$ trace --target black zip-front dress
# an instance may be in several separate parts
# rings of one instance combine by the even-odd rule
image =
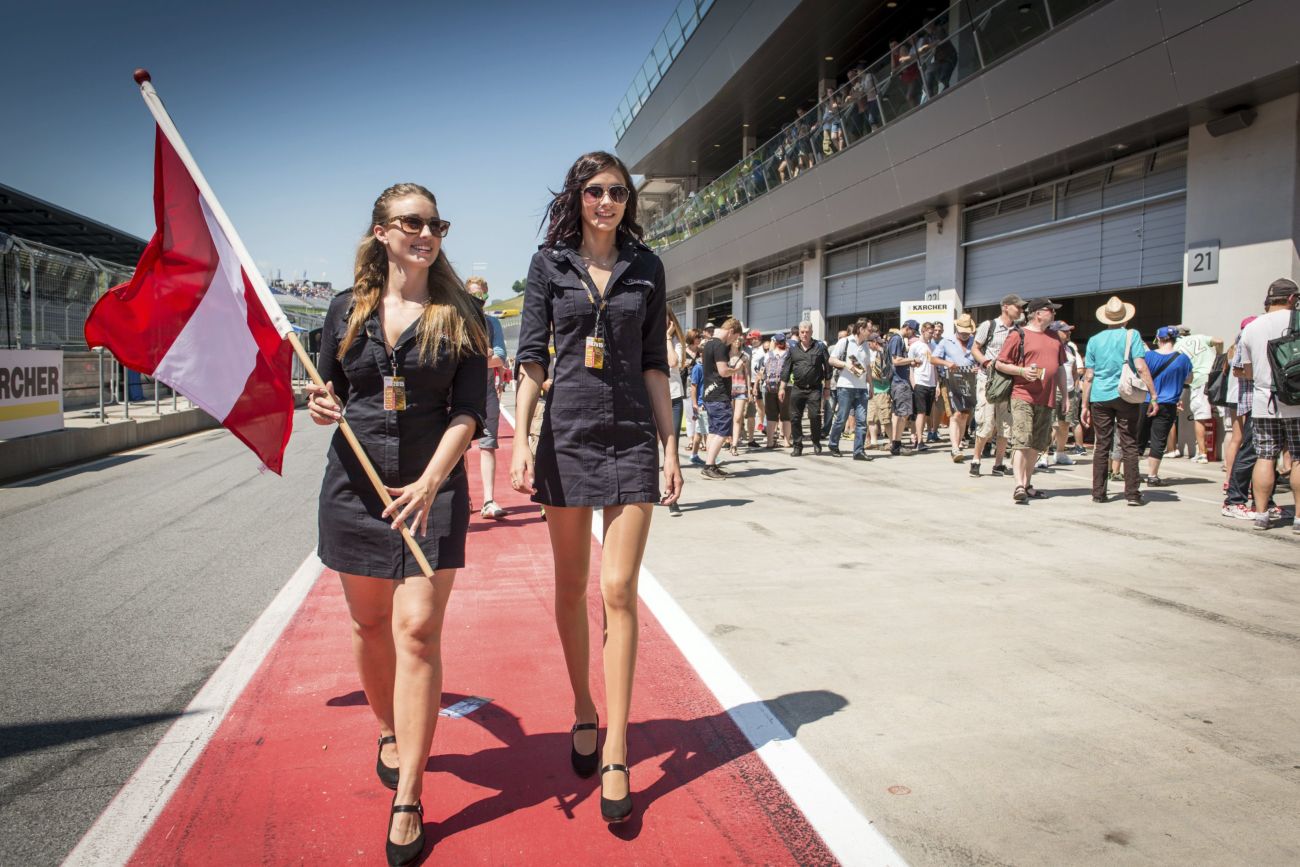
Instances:
[[[575,250],[568,248],[543,248],[533,256],[528,275],[516,363],[533,362],[548,367],[548,344],[553,328],[556,353],[535,460],[535,502],[550,506],[605,506],[659,501],[659,454],[657,429],[643,375],[646,370],[660,370],[667,376],[665,290],[664,268],[647,246],[624,236],[606,289],[602,331],[606,342],[604,369],[585,367],[586,339],[596,333],[597,309],[592,299],[596,289]]]
[[[400,487],[415,481],[425,470],[452,418],[468,414],[475,422],[474,438],[481,435],[484,424],[487,360],[480,354],[466,354],[456,363],[442,347],[426,363],[419,358],[418,319],[403,332],[390,359],[377,311],[369,318],[342,362],[336,357],[354,301],[350,289],[332,299],[323,327],[318,369],[345,408],[344,414],[386,486]],[[325,566],[345,573],[394,579],[420,575],[420,568],[400,533],[391,529],[391,520],[382,518],[383,504],[340,430],[331,439],[319,501],[319,555]],[[463,456],[440,488],[431,507],[426,536],[414,535],[434,569],[462,568],[471,509]],[[406,383],[407,409],[400,411],[383,409],[383,377],[393,375],[393,364]]]

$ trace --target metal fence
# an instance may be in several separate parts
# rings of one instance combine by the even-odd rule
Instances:
[[[128,281],[134,268],[0,233],[0,298],[3,302],[3,311],[0,315],[0,345],[6,348],[48,348],[85,349],[84,323],[91,307],[110,287]]]

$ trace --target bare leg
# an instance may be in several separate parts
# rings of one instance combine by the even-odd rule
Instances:
[[[587,589],[589,582],[592,509],[584,507],[547,507],[547,521],[554,558],[555,590],[554,614],[574,699],[574,715],[577,722],[596,722],[597,715],[589,684],[589,631],[587,601]],[[574,745],[581,754],[591,754],[596,749],[598,732],[585,730],[574,734]]]
[[[413,804],[421,798],[424,773],[438,717],[442,683],[440,644],[446,608],[456,573],[455,569],[437,570],[432,580],[418,575],[397,582],[392,594],[392,639],[396,652],[396,669],[393,691],[394,725],[400,753],[399,776],[395,804]],[[417,813],[403,813],[392,817],[390,840],[396,843],[408,843],[419,835],[421,819]]]
[[[496,466],[496,453],[494,449],[480,448],[480,466],[482,481],[484,504],[494,500],[494,481]]]
[[[627,749],[626,739],[638,637],[637,602],[637,581],[651,523],[652,509],[651,503],[608,507],[604,510],[605,526],[601,574],[601,585],[606,621],[604,660],[608,725],[601,763],[626,763]],[[627,795],[627,776],[611,772],[602,778],[602,789],[606,797],[617,799]]]
[[[968,417],[967,413],[961,412],[954,412],[950,419],[948,432],[950,440],[951,450],[954,454],[962,454],[961,444],[963,435],[967,425]]]
[[[1197,453],[1198,456],[1204,456],[1208,458],[1206,446],[1206,422],[1201,420],[1195,420],[1194,425]]]
[[[1014,449],[1012,456],[1013,469],[1017,485],[1027,487],[1031,485],[1033,470],[1039,454],[1035,449]]]
[[[339,574],[352,623],[352,642],[355,661],[368,703],[376,718],[383,736],[394,736],[393,691],[396,667],[396,657],[392,628],[392,613],[395,582],[373,577]],[[398,750],[394,743],[383,747],[385,765],[395,767],[398,763]]]
[[[722,450],[724,439],[721,435],[717,435],[709,433],[707,440],[706,465],[716,465],[717,459]]]

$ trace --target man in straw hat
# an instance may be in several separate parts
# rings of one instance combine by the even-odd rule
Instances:
[[[1084,426],[1094,428],[1094,444],[1092,498],[1094,502],[1107,502],[1106,486],[1108,474],[1107,458],[1116,435],[1119,441],[1127,504],[1133,506],[1143,505],[1140,483],[1137,438],[1141,404],[1128,402],[1119,395],[1120,376],[1126,364],[1130,364],[1145,385],[1149,395],[1156,395],[1156,390],[1145,362],[1145,342],[1137,331],[1125,327],[1135,314],[1135,306],[1113,296],[1096,311],[1097,318],[1108,329],[1088,340],[1085,356],[1085,373],[1083,382],[1081,419]],[[1147,406],[1148,414],[1154,416],[1159,410],[1158,403],[1153,399]]]

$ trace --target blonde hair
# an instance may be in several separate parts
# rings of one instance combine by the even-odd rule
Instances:
[[[458,360],[468,352],[486,356],[489,351],[487,334],[477,303],[463,290],[461,282],[441,247],[428,275],[428,304],[421,316],[417,327],[420,360],[426,362],[432,358],[436,347],[445,343],[452,359]],[[374,203],[370,225],[358,248],[354,267],[353,306],[344,336],[339,345],[338,358],[344,357],[370,317],[378,307],[388,276],[388,249],[374,236],[373,227],[385,225],[390,216],[388,209],[393,200],[418,194],[437,207],[436,198],[426,187],[412,183],[398,183],[384,190]]]
[[[488,283],[483,277],[475,275],[468,278],[465,282],[466,289],[474,285],[480,285],[486,292],[488,289]]]
[[[686,345],[686,339],[678,319],[673,311],[670,307],[665,307],[669,324],[669,337],[675,337],[681,344]]]

